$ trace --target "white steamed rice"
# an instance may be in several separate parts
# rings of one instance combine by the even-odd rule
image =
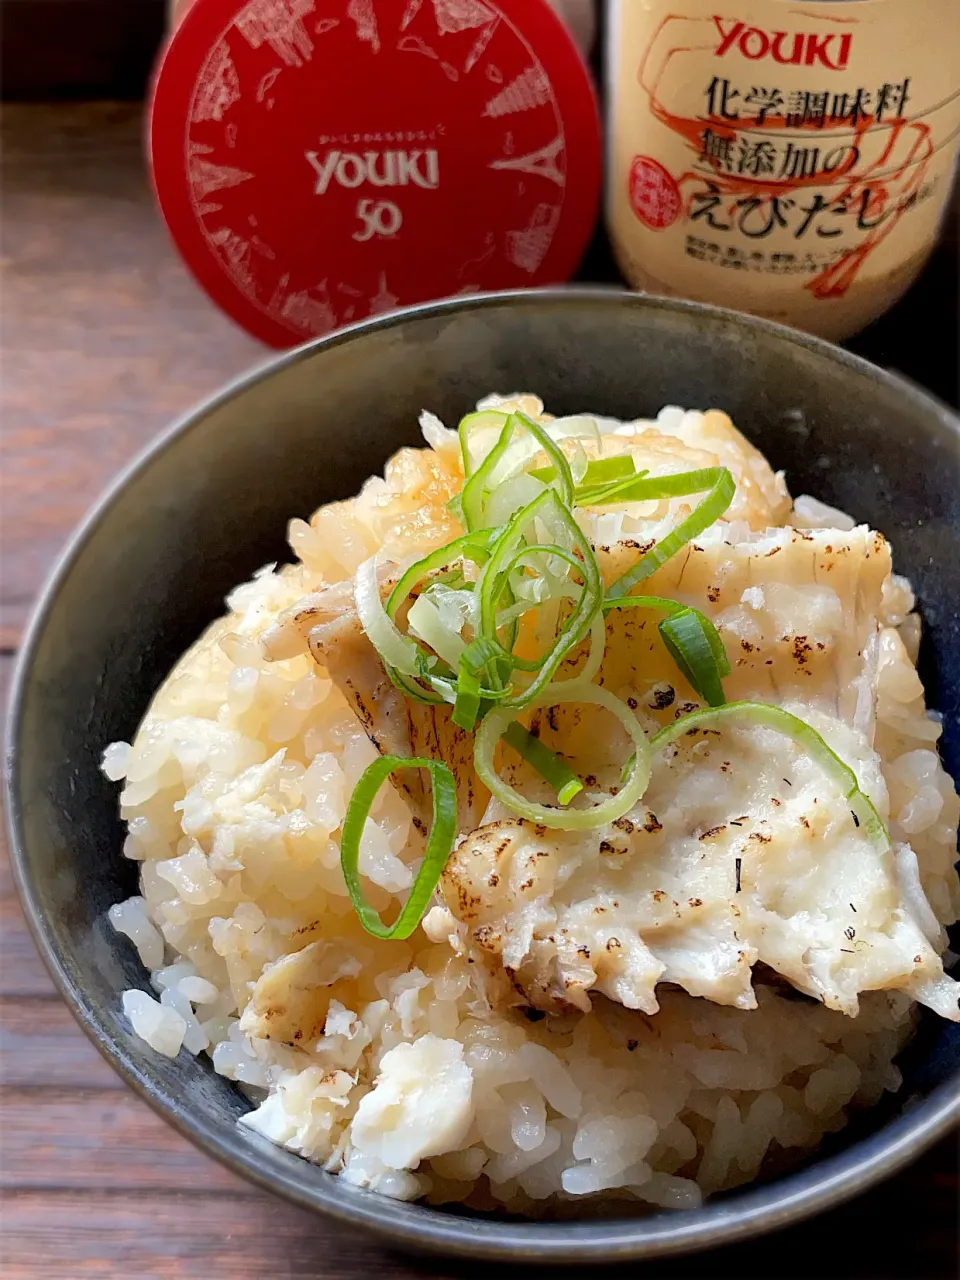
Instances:
[[[652,1018],[599,999],[589,1016],[538,1019],[491,1007],[482,968],[450,950],[438,911],[406,942],[377,942],[362,930],[351,907],[340,870],[337,834],[353,784],[376,753],[343,697],[307,657],[267,663],[257,639],[282,610],[321,584],[342,580],[380,546],[396,560],[441,544],[457,532],[443,506],[453,460],[444,434],[430,425],[438,452],[403,450],[354,502],[330,506],[289,526],[296,565],[266,568],[229,596],[230,615],[214,625],[173,670],[131,745],[112,744],[103,757],[107,777],[123,782],[124,854],[140,863],[141,894],[111,909],[110,920],[136,947],[155,992],[125,991],[122,1005],[134,1031],[161,1054],[208,1053],[216,1071],[241,1085],[256,1104],[244,1123],[351,1182],[396,1197],[541,1213],[546,1202],[603,1192],[673,1209],[696,1206],[704,1195],[753,1179],[763,1165],[793,1159],[845,1124],[850,1107],[871,1105],[901,1082],[894,1059],[914,1026],[914,1006],[900,994],[869,993],[854,1020],[782,989],[760,986],[758,1010],[745,1012],[663,989],[660,1012]],[[958,801],[936,753],[937,721],[917,710],[918,677],[900,648],[880,669],[878,749],[883,757],[894,829],[909,839],[918,861],[900,869],[926,913],[925,932],[944,941],[940,925],[958,914],[952,868]],[[373,906],[391,915],[413,879],[404,855],[411,817],[396,792],[386,788],[366,829],[360,862]],[[293,1035],[286,1041],[249,1037],[243,1016],[266,967],[286,963],[272,971]],[[895,578],[887,618],[914,654],[917,634],[909,587]],[[849,519],[810,498],[799,500],[796,524],[848,528]],[[296,981],[306,949],[311,982]]]

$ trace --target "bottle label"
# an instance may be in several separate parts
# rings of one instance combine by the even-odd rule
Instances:
[[[614,0],[609,58],[611,100],[608,211],[611,232],[627,274],[635,284],[736,306],[833,336],[851,331],[881,312],[906,287],[935,237],[950,186],[960,135],[960,7],[955,0],[847,0],[795,4],[785,0],[671,0],[667,3]]]

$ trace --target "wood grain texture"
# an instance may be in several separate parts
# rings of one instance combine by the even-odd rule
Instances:
[[[9,106],[4,112],[3,467],[0,648],[15,648],[32,596],[70,530],[115,471],[174,416],[265,353],[207,303],[176,260],[155,217],[140,161],[140,114],[134,107],[98,104],[84,107]],[[283,1204],[213,1164],[128,1091],[76,1026],[39,961],[17,904],[6,855],[0,850],[0,1187],[3,1196],[0,1271],[5,1280],[78,1280],[90,1276],[133,1280],[360,1280],[377,1273],[389,1280],[486,1278],[491,1268],[404,1258],[364,1236]],[[879,1280],[913,1277],[948,1280],[958,1273],[958,1150],[950,1139],[892,1181],[827,1216],[778,1236],[710,1254],[608,1272],[631,1280],[714,1277]],[[0,686],[9,678],[10,658],[0,656]],[[496,1268],[508,1280],[521,1274],[510,1267]]]
[[[37,1131],[38,1090],[34,1087],[4,1086],[3,1103],[5,1168],[0,1171],[0,1185],[9,1189],[52,1190],[85,1192],[95,1188],[105,1194],[155,1192],[202,1186],[205,1194],[228,1194],[234,1197],[258,1194],[234,1174],[212,1162],[186,1142],[156,1114],[125,1088],[85,1088],[82,1100],[83,1124],[78,1127],[78,1098],[75,1076],[70,1087],[44,1086],[40,1096],[45,1124],[42,1133]],[[149,1160],[131,1160],[131,1152],[150,1152]]]
[[[382,1248],[361,1235],[284,1204],[232,1190],[199,1190],[194,1180],[162,1189],[151,1186],[98,1187],[94,1177],[82,1191],[68,1187],[22,1188],[7,1191],[3,1263],[5,1280],[30,1280],[51,1277],[111,1277],[190,1280],[361,1280],[376,1274],[387,1280],[488,1280],[491,1268],[436,1259],[411,1259]],[[935,1162],[948,1163],[952,1153],[944,1148],[916,1166],[910,1182],[897,1178],[872,1195],[812,1223],[751,1244],[693,1257],[612,1269],[598,1273],[619,1280],[705,1280],[728,1276],[744,1280],[863,1280],[952,1280],[957,1271],[956,1234],[949,1223],[957,1192],[952,1179],[934,1174]],[[922,1205],[908,1189],[925,1170],[928,1181],[920,1223],[915,1216]],[[505,1280],[530,1280],[531,1270],[498,1265],[496,1273]],[[143,1164],[154,1154],[147,1148],[136,1157]],[[555,1276],[578,1274],[556,1271]]]
[[[168,423],[267,352],[224,317],[199,290],[173,252],[153,204],[142,162],[142,113],[138,105],[37,106],[8,104],[3,110],[3,351],[3,487],[0,531],[4,558],[0,647],[14,647],[35,592],[67,535],[116,471]]]
[[[7,997],[0,1000],[0,1083],[4,1089],[53,1089],[57,1091],[73,1087],[84,1094],[90,1089],[123,1090],[123,1082],[79,1029],[66,1005],[55,994],[48,997]]]

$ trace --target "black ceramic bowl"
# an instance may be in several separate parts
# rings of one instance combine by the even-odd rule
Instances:
[[[930,1017],[904,1058],[905,1087],[894,1103],[851,1128],[831,1150],[795,1173],[727,1195],[694,1212],[551,1224],[472,1219],[361,1192],[235,1125],[245,1100],[203,1060],[161,1058],[132,1037],[121,1014],[119,992],[145,982],[131,947],[110,929],[106,908],[135,891],[137,868],[122,858],[116,790],[97,769],[104,744],[131,736],[155,689],[178,656],[222,609],[225,592],[265,562],[284,557],[287,518],[353,493],[400,445],[418,442],[417,414],[426,406],[453,423],[486,392],[532,390],[558,415],[589,409],[620,418],[654,414],[664,403],[724,408],[790,482],[889,534],[899,569],[913,579],[926,620],[925,673],[930,701],[944,713],[946,765],[960,774],[960,554],[960,425],[948,410],[902,382],[828,345],[780,327],[699,305],[605,292],[552,291],[456,300],[376,319],[273,360],[215,397],[157,441],[119,480],[79,530],[43,593],[18,668],[8,729],[8,810],[18,886],[41,951],[70,1007],[99,1048],[145,1098],[202,1148],[251,1179],[291,1199],[409,1246],[512,1261],[594,1261],[645,1257],[719,1244],[785,1224],[852,1195],[906,1163],[960,1118],[960,1034]]]

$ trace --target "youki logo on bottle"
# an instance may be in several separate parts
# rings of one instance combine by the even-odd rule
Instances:
[[[332,180],[344,188],[357,188],[365,183],[380,188],[413,185],[434,191],[439,185],[439,162],[437,149],[421,150],[368,150],[362,153],[328,150],[322,160],[316,151],[304,152],[306,159],[316,174],[314,193],[319,196],[326,193]]]
[[[852,39],[851,33],[829,33],[770,31],[746,25],[743,21],[714,16],[713,20],[721,38],[714,52],[720,58],[735,48],[744,58],[754,61],[770,57],[779,64],[812,66],[818,64],[833,70],[844,70],[848,64]]]

